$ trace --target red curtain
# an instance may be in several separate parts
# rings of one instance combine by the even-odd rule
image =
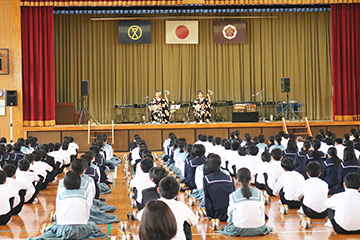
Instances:
[[[334,120],[360,120],[360,94],[356,94],[360,91],[360,4],[335,4],[331,6],[331,22],[332,54],[332,69],[333,91],[333,114]]]
[[[50,126],[55,125],[55,85],[54,62],[54,32],[53,7],[21,7],[22,41],[23,78],[23,90],[24,126]]]

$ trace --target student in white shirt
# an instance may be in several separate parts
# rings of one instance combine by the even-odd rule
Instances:
[[[14,200],[14,191],[5,185],[6,181],[6,174],[4,171],[0,170],[0,195],[1,193],[0,202],[0,225],[4,225],[8,223],[10,220],[12,215]]]
[[[281,166],[281,161],[283,157],[282,152],[280,149],[275,149],[271,151],[271,156],[270,165],[267,172],[264,173],[265,187],[266,191],[269,196],[274,196],[273,191],[275,184],[276,180],[281,176],[284,171],[282,167]]]
[[[343,159],[344,152],[345,146],[343,144],[343,142],[341,138],[336,138],[335,141],[335,147],[337,151],[337,155],[342,161]]]
[[[143,159],[140,163],[140,167],[142,170],[142,172],[137,173],[134,178],[131,182],[131,187],[135,188],[134,189],[135,197],[137,204],[138,205],[140,205],[142,201],[142,194],[143,190],[148,188],[155,187],[155,183],[150,180],[149,174],[149,170],[153,167],[154,163],[151,159],[145,158],[147,159]]]
[[[252,177],[252,178],[251,182],[254,183],[255,169],[260,165],[263,163],[261,159],[258,155],[259,150],[257,146],[253,145],[249,147],[248,155],[244,158],[243,163],[243,167],[247,168],[250,170]]]
[[[356,173],[350,173],[345,176],[344,182],[345,192],[339,193],[334,195],[326,201],[326,204],[329,209],[328,216],[331,223],[333,227],[335,232],[339,234],[360,234],[360,223],[359,219],[360,213],[360,192],[359,194],[360,186],[360,175]]]
[[[223,150],[223,147],[221,145],[221,137],[215,137],[214,142],[213,140],[214,145],[212,149],[212,153],[217,154],[218,154],[220,157]]]
[[[177,232],[175,236],[171,240],[183,240],[191,238],[192,235],[191,230],[191,225],[195,225],[198,221],[198,217],[194,213],[185,203],[175,200],[179,192],[180,186],[176,179],[171,176],[167,176],[160,181],[159,185],[160,201],[162,201],[168,205],[175,217],[177,226]],[[137,217],[141,222],[142,218],[143,210],[138,213]]]
[[[254,174],[255,180],[255,185],[258,189],[262,190],[266,190],[265,185],[264,173],[268,172],[269,166],[270,168],[271,154],[268,152],[263,152],[261,155],[261,157],[262,163],[258,165],[255,169]]]
[[[245,159],[247,156],[247,149],[244,147],[240,147],[238,150],[238,156],[231,161],[231,166],[229,167],[231,170],[231,174],[232,176],[236,176],[237,169],[244,167],[244,163]]]
[[[41,185],[41,183],[39,183],[39,178],[36,173],[32,172],[29,172],[30,168],[30,162],[25,159],[21,159],[18,164],[18,168],[16,172],[16,179],[18,180],[26,186],[25,204],[26,203],[31,203],[35,202],[35,204],[38,200],[36,198],[37,194],[39,193],[39,189]]]
[[[321,174],[321,166],[318,162],[310,162],[307,166],[307,171],[306,173],[309,178],[300,184],[298,188],[296,193],[296,197],[300,200],[302,209],[304,213],[307,217],[312,218],[322,219],[327,217],[327,207],[325,203],[327,199],[328,193],[328,184],[319,178]]]
[[[7,176],[5,185],[10,189],[12,189],[15,193],[14,199],[13,210],[12,215],[16,215],[20,213],[23,207],[25,200],[26,189],[26,185],[17,180],[15,172],[16,172],[16,168],[11,164],[8,164],[3,167],[3,171],[5,172]]]
[[[226,170],[232,173],[231,166],[232,166],[232,162],[237,161],[231,158],[233,158],[233,154],[231,149],[231,145],[232,145],[230,141],[228,141],[224,143],[224,151],[222,155],[220,155],[221,159],[222,159],[222,163],[221,167]]]
[[[275,186],[273,190],[274,195],[279,196],[282,204],[286,204],[291,209],[300,209],[300,202],[296,196],[297,190],[304,180],[303,176],[294,170],[295,168],[295,164],[293,159],[287,157],[281,160],[281,165],[285,172],[279,177],[275,183]]]
[[[261,191],[255,188],[249,186],[251,178],[251,174],[248,168],[241,168],[237,173],[237,177],[238,181],[242,186],[234,192],[230,194],[229,199],[228,215],[229,217],[227,221],[228,225],[220,230],[220,233],[232,236],[259,236],[268,234],[272,231],[272,227],[266,227],[265,222],[265,209],[263,197]]]

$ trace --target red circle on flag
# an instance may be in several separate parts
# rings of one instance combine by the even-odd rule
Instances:
[[[181,39],[183,39],[187,38],[189,34],[189,30],[186,26],[182,25],[181,25],[177,27],[175,31],[176,36]]]

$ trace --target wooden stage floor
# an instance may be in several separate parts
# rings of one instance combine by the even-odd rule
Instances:
[[[273,232],[268,235],[259,237],[245,237],[240,239],[268,239],[295,240],[299,239],[318,240],[329,239],[333,240],[348,239],[360,239],[359,235],[340,235],[335,233],[332,228],[328,228],[324,226],[326,220],[314,219],[311,229],[303,229],[299,224],[301,217],[295,210],[290,210],[288,215],[281,215],[278,211],[278,197],[271,197],[271,204],[266,206],[266,212],[269,217],[267,225],[273,227]],[[55,204],[57,183],[50,183],[46,190],[41,191],[38,197],[39,201],[37,204],[29,204],[25,205],[21,213],[17,216],[13,216],[11,221],[6,226],[0,226],[0,239],[24,239],[40,235],[39,230],[42,224],[49,222],[49,218],[50,212],[55,210]],[[123,164],[121,164],[114,175],[113,185],[111,194],[103,195],[101,197],[106,199],[107,203],[116,207],[117,211],[111,214],[115,214],[122,220],[126,220],[126,215],[131,209],[129,205],[129,199],[127,195],[126,182],[123,171]],[[208,228],[208,219],[201,219],[197,226],[192,226],[193,240],[208,239],[237,239],[237,237],[231,237],[218,234]],[[110,230],[111,236],[116,236],[118,232],[117,230],[119,223],[108,225],[99,225],[104,232]],[[138,239],[137,233],[138,225],[138,221],[132,221],[130,224],[134,239]],[[180,193],[180,200],[185,201],[183,193]],[[192,207],[195,213],[198,207]],[[225,222],[221,225],[224,226]]]

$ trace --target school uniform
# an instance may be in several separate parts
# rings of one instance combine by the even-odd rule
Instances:
[[[166,199],[161,197],[159,200],[164,202],[165,203],[166,203],[173,213],[174,214],[177,226],[177,231],[176,235],[171,239],[174,240],[186,240],[186,238],[184,228],[184,224],[187,223],[191,225],[196,225],[198,221],[198,218],[190,208],[185,203],[178,201],[174,199]],[[143,211],[140,211],[138,215],[137,216],[140,221],[142,216]]]
[[[296,198],[300,199],[303,211],[307,217],[312,218],[318,218],[322,219],[327,217],[327,207],[325,203],[327,199],[328,193],[328,187],[327,183],[320,179],[316,177],[311,177],[300,184],[296,192]]]
[[[224,169],[228,170],[230,172],[231,170],[232,172],[231,167],[232,162],[237,162],[237,160],[232,158],[234,157],[234,156],[231,149],[224,149],[224,150],[221,156],[222,164],[221,162],[221,167]]]
[[[229,194],[235,191],[235,187],[234,180],[229,176],[225,174],[220,171],[208,174],[203,177],[203,185],[205,200],[205,207],[207,215],[211,218],[217,218],[221,221],[226,221],[228,217],[227,212],[229,201]]]
[[[286,150],[288,144],[289,138],[285,139],[286,138],[282,137],[281,143],[282,147],[283,145]]]
[[[337,155],[342,161],[343,159],[343,158],[345,146],[344,146],[340,144],[336,145],[335,146],[335,147],[337,151]]]
[[[338,175],[338,171],[340,164],[336,166],[335,164],[335,160],[332,156],[331,158],[328,158],[324,163],[324,181],[328,184],[329,194],[333,195],[336,191],[336,188],[339,183]]]
[[[0,195],[1,193],[0,202],[0,225],[4,225],[8,223],[10,221],[12,214],[14,199],[14,192],[9,188],[3,184],[1,184],[0,187]]]
[[[265,150],[267,146],[265,143],[259,143],[255,146],[257,146],[260,152],[260,150],[266,151]]]
[[[296,194],[297,190],[302,182],[304,182],[304,178],[302,175],[295,171],[286,171],[279,177],[275,183],[274,189],[273,190],[273,194],[279,196],[282,204],[286,204],[288,205],[290,209],[295,209],[300,207],[300,202],[296,196]]]
[[[299,151],[302,150],[304,143],[303,141],[300,141],[296,143]]]
[[[25,203],[31,203],[34,199],[36,196],[38,192],[36,188],[36,186],[40,186],[38,182],[35,186],[35,182],[39,180],[39,178],[36,173],[27,171],[20,171],[18,168],[16,171],[16,179],[23,184],[26,188]]]
[[[157,186],[155,184],[155,183],[150,180],[149,173],[143,173],[143,172],[135,175],[134,179],[131,182],[131,187],[135,188],[134,189],[135,197],[137,203],[140,204],[141,204],[143,196],[142,195],[143,190],[149,188]]]
[[[236,175],[236,169],[238,169],[237,167],[242,164],[246,156],[241,156],[239,155],[237,150],[230,150],[232,151],[228,152],[226,156],[228,164],[225,166],[227,166],[227,170],[232,174]],[[235,165],[235,170],[234,168]]]
[[[248,200],[242,195],[241,188],[230,194],[229,199],[228,215],[229,217],[227,221],[228,225],[220,230],[219,233],[228,235],[233,236],[256,236],[265,235],[272,231],[272,228],[265,226],[265,209],[263,197],[261,191],[255,188],[250,187],[251,196]]]
[[[230,169],[229,174],[230,172],[233,176],[237,174],[236,173],[237,169],[239,169],[243,167],[244,167],[244,161],[246,160],[244,160],[247,156],[248,155],[243,156],[237,155],[237,157],[231,161],[231,165],[229,165],[229,171]]]
[[[338,185],[336,189],[336,192],[340,192],[344,191],[344,187],[343,185],[345,176],[349,173],[353,173],[352,172],[360,174],[360,161],[354,160],[356,161],[345,161],[341,163],[338,169],[338,181],[339,179]]]
[[[242,165],[241,167],[250,169],[251,175],[252,176],[256,175],[255,174],[256,168],[263,163],[261,159],[257,156],[247,155],[242,160]],[[252,183],[254,183],[254,178],[251,179]],[[236,171],[237,172],[240,168],[237,168]]]
[[[295,157],[295,163],[296,167],[295,170],[304,176],[305,179],[306,175],[306,158],[305,160],[307,153],[303,151],[301,151],[297,153]]]
[[[61,158],[63,159],[63,163],[66,167],[67,166],[70,164],[71,160],[71,152],[67,150],[60,149],[59,152],[59,153],[62,157]]]
[[[24,204],[25,203],[26,185],[19,181],[11,177],[7,177],[6,179],[6,183],[4,185],[15,192],[14,196],[14,200],[13,209],[12,215],[16,215],[21,211]]]
[[[184,176],[184,170],[186,157],[188,156],[188,153],[184,151],[184,152],[181,153],[179,148],[174,153],[174,166],[178,169],[180,170],[182,176]]]
[[[265,190],[265,182],[264,173],[267,173],[270,166],[270,162],[262,162],[262,163],[258,165],[255,169],[254,174],[253,172],[255,180],[254,178],[255,185],[258,189],[263,190]]]
[[[98,185],[100,182],[100,173],[98,167],[92,164],[86,169],[86,170],[84,174],[92,178],[94,182],[95,188],[95,194],[94,198],[97,199],[99,199],[100,194],[100,190]]]
[[[360,194],[357,189],[346,189],[344,192],[336,194],[331,197],[326,201],[326,205],[329,209],[329,218],[334,228],[335,232],[342,234],[360,234],[360,221],[358,221],[360,214]]]
[[[285,146],[280,144],[281,145],[278,144],[274,144],[276,145],[272,145],[269,150],[271,152],[273,149],[277,149],[284,150],[287,148]]]
[[[283,156],[284,158],[287,157],[291,158],[295,161],[296,156],[298,152],[299,151],[291,151],[287,149],[283,150]]]
[[[306,155],[305,158],[306,165],[305,166],[305,173],[306,171],[306,167],[309,162],[316,161],[321,165],[321,173],[322,173],[320,177],[323,181],[324,179],[324,172],[323,174],[324,168],[324,162],[326,161],[327,157],[327,156],[324,152],[318,151],[319,155],[320,153],[320,158],[314,158],[314,152],[311,152]],[[307,178],[307,177],[308,176],[304,177]]]
[[[140,210],[144,208],[147,203],[151,200],[155,200],[160,198],[160,196],[158,192],[158,186],[156,185],[155,187],[151,187],[143,190],[142,193],[142,200],[141,204],[138,205],[138,209]]]
[[[140,148],[138,146],[135,148],[131,151],[130,150],[131,158],[131,164],[133,165],[137,162],[135,161],[141,159],[140,152],[139,153]]]
[[[275,186],[275,183],[277,180],[284,172],[283,168],[281,166],[281,161],[276,161],[272,160],[271,162],[270,160],[268,171],[264,173],[265,187],[266,191],[269,196],[274,196],[273,190]]]
[[[212,152],[213,153],[219,155],[221,158],[221,155],[223,151],[224,148],[220,145],[215,145],[214,147],[213,145]]]
[[[10,155],[8,161],[9,164],[13,164],[16,168],[18,166],[18,162],[22,159],[24,158],[24,154],[20,151],[16,151],[14,150]]]
[[[170,138],[169,138],[165,140],[163,144],[163,150],[164,148],[163,156],[168,155],[168,150],[167,152],[168,148],[169,144],[170,146],[171,140]]]
[[[185,183],[188,187],[190,189],[197,189],[197,187],[195,181],[195,176],[196,168],[200,166],[205,163],[205,158],[203,157],[198,157],[200,158],[194,157],[190,157],[192,158],[187,159],[188,163],[189,164],[185,166]]]

